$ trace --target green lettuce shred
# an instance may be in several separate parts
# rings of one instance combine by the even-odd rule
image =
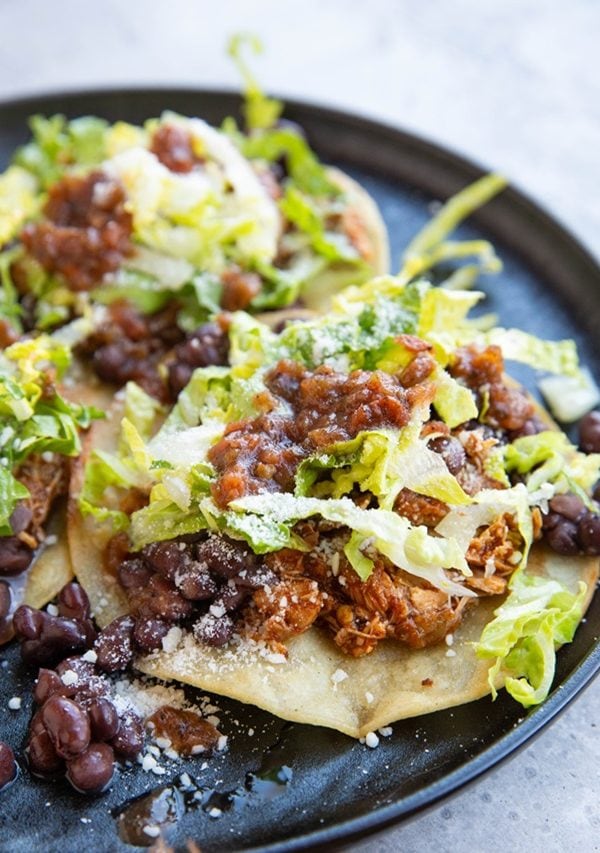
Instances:
[[[103,415],[96,409],[67,402],[55,390],[50,396],[45,388],[49,370],[53,370],[52,379],[60,379],[71,360],[68,348],[45,335],[33,339],[20,341],[6,348],[0,356],[0,535],[11,534],[10,517],[17,501],[28,496],[28,490],[13,476],[20,464],[31,455],[47,452],[76,457],[80,451],[79,429],[88,427],[93,419]]]
[[[29,122],[33,139],[17,151],[13,162],[38,179],[44,190],[61,178],[66,169],[75,167],[90,168],[99,165],[106,157],[106,133],[109,125],[105,120],[90,116],[85,116],[68,121],[64,115],[55,115],[48,118],[41,115],[34,115]]]
[[[525,476],[528,490],[534,492],[549,484],[553,487],[549,497],[554,493],[560,494],[570,492],[577,494],[590,508],[595,509],[594,504],[589,497],[589,493],[600,476],[600,454],[584,454],[568,441],[567,436],[556,430],[547,430],[534,435],[521,437],[504,447],[504,462],[507,473],[514,472]]]
[[[484,629],[476,648],[479,658],[496,659],[489,671],[488,679],[494,699],[497,692],[497,683],[500,678],[508,693],[526,708],[540,703],[547,697],[553,681],[555,670],[555,652],[557,647],[571,641],[582,617],[586,590],[586,584],[580,581],[577,594],[569,591],[557,581],[520,572],[513,575],[509,596],[495,612],[495,617]]]
[[[232,35],[228,47],[228,53],[238,68],[244,84],[244,116],[249,130],[263,130],[268,129],[275,125],[280,116],[283,109],[283,103],[265,95],[242,55],[244,48],[248,48],[255,54],[263,53],[263,47],[260,39],[250,33]]]

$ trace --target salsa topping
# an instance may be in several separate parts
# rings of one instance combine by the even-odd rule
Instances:
[[[120,184],[100,171],[94,171],[86,176],[67,175],[50,187],[47,201],[43,209],[45,220],[27,225],[20,236],[24,246],[48,273],[60,273],[66,280],[74,291],[88,290],[99,284],[106,274],[117,270],[124,258],[131,254],[132,217],[126,208],[126,196]]]
[[[312,371],[293,361],[281,361],[265,376],[265,384],[272,395],[272,411],[228,426],[222,439],[210,449],[208,457],[220,475],[213,489],[213,498],[221,507],[246,494],[292,490],[294,474],[299,463],[314,452],[354,437],[363,430],[385,427],[401,428],[408,423],[414,408],[428,402],[432,396],[432,386],[426,383],[405,388],[400,378],[378,371],[371,372],[358,370],[346,375],[324,365]],[[278,413],[285,406],[286,413]]]

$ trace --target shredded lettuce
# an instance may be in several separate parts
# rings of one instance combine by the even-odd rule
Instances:
[[[243,81],[245,98],[244,109],[244,116],[249,130],[262,130],[271,128],[278,120],[283,109],[282,103],[265,95],[242,56],[242,51],[246,47],[252,50],[254,54],[261,54],[263,49],[262,44],[258,38],[250,34],[236,34],[229,40],[228,52],[237,66]]]
[[[571,423],[576,422],[600,403],[600,390],[593,378],[588,368],[582,368],[577,375],[569,376],[546,376],[538,382],[538,386],[552,413],[561,423]]]
[[[542,702],[549,693],[555,673],[555,651],[558,646],[571,641],[583,614],[586,585],[580,581],[577,593],[571,592],[556,580],[520,573],[514,575],[509,596],[495,612],[495,617],[484,629],[476,648],[478,656],[485,659],[496,659],[490,669],[488,678],[492,694],[495,698],[499,676],[510,695],[527,708]]]
[[[534,493],[547,483],[552,485],[554,493],[574,492],[590,507],[594,507],[588,495],[600,476],[600,454],[584,454],[571,444],[564,433],[554,430],[548,430],[531,436],[524,436],[507,445],[504,450],[505,469],[509,472],[514,472],[525,476],[528,490]]]
[[[501,267],[491,244],[486,241],[447,242],[446,238],[461,222],[505,188],[506,180],[498,174],[489,174],[476,181],[449,199],[411,242],[404,252],[402,273],[409,278],[417,276],[441,262],[452,259],[473,256],[479,258],[480,266],[487,271],[498,271]]]
[[[38,209],[37,181],[28,171],[17,165],[11,165],[0,177],[0,248],[14,238],[26,221],[34,215]]]
[[[471,574],[465,559],[463,549],[452,539],[431,536],[424,526],[415,527],[406,519],[389,510],[379,509],[360,509],[349,498],[326,499],[295,497],[287,494],[281,495],[264,494],[244,497],[230,504],[230,509],[256,515],[275,524],[293,525],[298,520],[316,515],[348,527],[362,538],[361,548],[362,556],[360,561],[351,562],[356,556],[356,539],[346,555],[362,580],[366,580],[373,569],[373,563],[364,552],[372,547],[395,565],[428,582],[451,595],[470,596],[471,592],[463,586],[450,580],[442,568],[454,568],[466,575]],[[261,538],[261,527],[251,541],[265,547],[265,542]],[[270,551],[283,547],[278,543]]]
[[[0,319],[5,321],[18,332],[22,331],[21,316],[23,312],[18,300],[18,293],[12,278],[11,271],[11,266],[13,262],[20,253],[19,246],[0,252]]]
[[[38,114],[30,119],[30,128],[34,139],[16,151],[14,163],[26,170],[39,180],[44,190],[59,179],[66,169],[74,167],[91,167],[98,166],[106,156],[105,140],[108,123],[100,118],[85,116],[69,121],[62,115],[57,115],[47,118]]]
[[[28,491],[15,477],[19,465],[30,455],[48,452],[74,457],[80,452],[79,429],[88,427],[93,418],[100,417],[101,413],[91,407],[81,406],[67,402],[54,390],[48,392],[48,382],[52,383],[62,376],[69,363],[70,355],[66,347],[46,336],[20,341],[6,348],[0,356],[0,536],[11,532],[9,519],[17,501],[28,496]]]
[[[336,499],[350,494],[357,485],[362,492],[370,492],[377,498],[380,508],[392,510],[397,494],[404,488],[456,505],[469,504],[471,500],[448,469],[440,455],[433,452],[419,436],[421,420],[400,431],[379,429],[361,432],[355,439],[332,446],[326,453],[315,454],[302,462],[296,476],[296,495],[301,496],[312,494]]]

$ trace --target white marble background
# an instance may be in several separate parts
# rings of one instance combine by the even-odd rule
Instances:
[[[149,0],[0,0],[0,98],[68,87],[115,84],[237,85],[237,77],[223,51],[229,33],[248,29],[261,35],[267,51],[255,65],[260,77],[272,91],[350,109],[412,129],[503,172],[547,207],[597,253],[600,248],[600,0],[249,0],[170,0],[166,3]],[[600,850],[600,721],[600,679],[555,724],[515,758],[462,793],[410,823],[348,848],[357,853],[392,853],[525,851],[529,853]]]

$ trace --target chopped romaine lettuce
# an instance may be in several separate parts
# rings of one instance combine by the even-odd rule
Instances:
[[[500,265],[493,248],[487,241],[468,241],[464,243],[449,243],[445,242],[449,234],[455,230],[460,223],[506,187],[506,180],[498,174],[489,174],[476,181],[449,199],[411,242],[405,251],[402,273],[409,278],[417,276],[441,261],[473,255],[480,257],[480,265],[488,271],[497,271]]]
[[[404,488],[455,505],[469,504],[471,500],[448,469],[441,456],[430,450],[424,440],[419,437],[422,419],[417,418],[414,423],[400,431],[379,429],[361,432],[355,439],[332,446],[326,453],[315,454],[302,462],[296,476],[296,495],[301,496],[317,494],[321,497],[340,498],[351,493],[357,485],[362,492],[369,492],[378,498],[379,507],[392,510],[397,494]]]
[[[243,80],[245,100],[244,107],[244,115],[248,130],[262,130],[271,128],[280,117],[283,107],[282,103],[265,95],[242,56],[242,51],[246,46],[256,54],[261,54],[263,45],[257,37],[249,34],[236,34],[229,40],[228,52],[234,61]]]
[[[594,485],[600,477],[600,454],[586,454],[579,452],[562,432],[555,430],[548,430],[534,435],[522,437],[505,446],[504,452],[505,467],[508,472],[515,472],[526,477],[527,488],[531,492],[537,492],[543,484],[551,484],[555,493],[572,492],[580,496],[585,503],[593,507],[589,494]]]
[[[551,376],[545,377],[538,382],[538,386],[552,413],[558,420],[564,423],[571,423],[580,419],[600,403],[600,391],[588,368],[582,368],[577,375],[569,376]]]
[[[570,592],[558,581],[521,572],[513,577],[509,596],[495,612],[495,617],[484,629],[476,648],[479,657],[496,659],[488,675],[491,692],[495,698],[499,677],[509,693],[526,708],[541,703],[546,697],[551,687],[555,670],[555,651],[558,646],[571,641],[582,617],[586,585],[581,581],[577,593]]]
[[[63,374],[69,363],[69,352],[66,347],[46,336],[20,341],[6,348],[0,356],[0,508],[0,536],[11,533],[9,519],[17,500],[28,496],[28,492],[15,478],[14,473],[20,464],[31,454],[48,452],[75,457],[80,451],[79,428],[87,428],[93,418],[100,417],[101,413],[92,408],[69,403],[54,390],[50,393],[47,389]]]
[[[333,499],[323,499],[264,494],[244,497],[230,504],[230,511],[254,514],[274,525],[284,524],[292,526],[298,520],[316,515],[348,527],[363,539],[360,547],[362,558],[356,562],[356,538],[345,554],[364,581],[373,570],[373,563],[365,552],[372,547],[396,565],[451,595],[468,596],[474,595],[468,589],[450,579],[442,568],[455,568],[467,576],[471,573],[464,556],[464,551],[454,539],[430,536],[425,526],[413,527],[407,519],[389,510],[379,509],[360,509],[349,498]],[[257,526],[256,533],[250,524],[251,545],[276,550],[283,546],[278,542],[272,547],[262,539],[262,528]]]
[[[34,176],[25,169],[17,165],[11,165],[0,177],[0,248],[16,236],[26,221],[37,213],[39,205],[39,198],[37,182]]]
[[[86,116],[69,121],[63,115],[57,115],[47,118],[37,114],[30,119],[30,123],[33,139],[15,153],[14,162],[29,172],[38,179],[45,190],[60,178],[66,169],[74,167],[91,167],[100,165],[106,155],[106,132],[109,124],[101,118]]]

